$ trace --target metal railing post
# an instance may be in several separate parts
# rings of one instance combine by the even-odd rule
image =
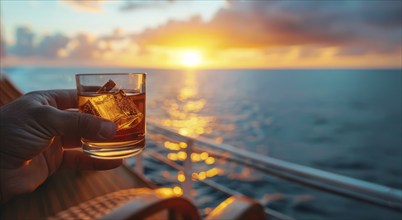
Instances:
[[[135,156],[135,165],[134,170],[138,173],[142,175],[144,175],[143,159],[143,155],[141,154],[139,154]]]
[[[182,184],[183,192],[184,196],[191,200],[192,179],[192,164],[191,155],[193,152],[193,144],[194,144],[193,140],[189,139],[187,139],[186,144],[187,142],[187,147],[185,151],[187,155],[186,159],[184,161],[184,170],[183,170],[185,178],[184,182]]]

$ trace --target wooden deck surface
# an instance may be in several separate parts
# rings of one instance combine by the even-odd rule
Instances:
[[[151,187],[148,183],[143,180],[129,171],[125,167],[121,167],[107,171],[80,171],[66,170],[58,171],[36,190],[32,193],[16,197],[0,207],[0,219],[43,219],[65,209],[104,194],[122,189],[146,187]]]

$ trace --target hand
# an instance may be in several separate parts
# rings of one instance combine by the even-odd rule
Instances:
[[[117,130],[114,123],[92,115],[69,111],[65,109],[77,108],[77,96],[75,90],[55,90],[53,91],[42,91],[29,93],[12,102],[0,108],[0,204],[17,195],[33,191],[59,168],[90,169],[101,170],[114,168],[121,165],[121,160],[105,160],[95,159],[85,155],[81,149],[71,149],[81,147],[80,137],[84,137],[93,140],[104,140],[112,138]]]

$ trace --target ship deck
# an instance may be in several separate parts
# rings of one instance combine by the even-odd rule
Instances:
[[[27,194],[16,197],[1,206],[0,211],[0,219],[42,219],[55,214],[70,207],[99,196],[122,189],[135,188],[144,188],[142,187],[152,188],[152,184],[136,175],[125,167],[122,166],[116,169],[105,171],[86,171],[64,170],[60,170],[50,177],[39,187],[32,193]]]

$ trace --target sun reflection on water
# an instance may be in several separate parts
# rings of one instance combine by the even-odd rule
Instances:
[[[166,198],[174,196],[181,196],[183,195],[183,191],[181,187],[177,186],[175,186],[171,188],[161,188],[155,189],[155,192],[160,196],[164,198]]]
[[[174,98],[163,100],[162,105],[162,109],[167,115],[160,123],[164,126],[168,127],[177,131],[179,134],[190,137],[197,137],[201,135],[207,135],[212,133],[215,121],[215,117],[213,116],[202,114],[208,104],[205,98],[204,100],[199,93],[199,85],[197,81],[197,77],[195,72],[189,71],[184,76],[183,74],[184,79],[183,83],[177,94]],[[193,172],[191,176],[196,180],[201,180],[222,174],[222,170],[215,167],[216,159],[206,152],[194,152],[190,155],[186,154],[187,143],[183,142],[176,142],[169,140],[165,140],[163,146],[171,152],[167,153],[167,158],[172,161],[185,161],[189,156],[193,163],[197,163],[201,165],[202,169]],[[184,182],[186,178],[183,172],[179,171],[177,174],[177,182]],[[223,143],[223,137],[215,137],[215,141],[218,143]]]
[[[157,113],[151,118],[152,122],[174,130],[184,136],[196,138],[202,136],[210,139],[219,144],[223,143],[225,138],[231,137],[236,134],[237,127],[235,123],[220,123],[223,117],[231,118],[235,122],[239,116],[215,114],[215,107],[209,101],[212,94],[208,93],[208,85],[215,83],[197,73],[190,71],[182,75],[171,85],[176,87],[173,89],[166,89],[166,95],[157,96],[148,106]],[[182,167],[186,166],[189,159],[192,164],[192,172],[188,174],[183,171],[169,170],[162,171],[158,177],[171,184],[182,184],[182,186],[187,186],[186,182],[190,179],[194,181],[201,181],[211,178],[212,181],[234,181],[251,182],[261,180],[262,176],[257,174],[252,170],[237,164],[229,159],[233,157],[229,152],[211,152],[209,153],[202,149],[205,145],[195,145],[190,155],[188,143],[181,140],[176,140],[171,137],[154,133],[152,139],[158,142],[157,146],[163,146],[162,151],[159,147],[159,152],[169,160]],[[179,192],[180,187],[176,187],[176,191]],[[173,90],[176,93],[168,93]],[[195,189],[192,193],[198,193]]]
[[[202,111],[206,105],[206,100],[199,97],[198,88],[198,84],[196,78],[196,73],[189,71],[183,76],[185,77],[183,85],[174,99],[168,99],[163,102],[163,109],[168,115],[168,117],[162,121],[163,125],[174,129],[178,131],[181,135],[192,137],[196,137],[200,135],[206,134],[210,134],[212,131],[212,126],[215,120],[213,116],[209,116],[201,115],[199,111]]]

